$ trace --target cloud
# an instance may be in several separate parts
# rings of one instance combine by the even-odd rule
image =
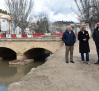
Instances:
[[[33,13],[36,14],[43,13],[41,12],[48,14],[49,20],[49,21],[53,22],[54,21],[61,21],[62,20],[67,21],[71,21],[78,22],[77,17],[77,16],[71,9],[72,6],[73,10],[77,11],[76,5],[74,1],[75,0],[34,0],[34,4]],[[4,0],[1,0],[0,3],[0,8],[6,10],[4,2]]]
[[[0,0],[0,9],[6,10],[5,5],[5,4],[4,0]]]
[[[52,14],[54,13],[52,12],[49,17],[50,17],[50,20],[53,21],[63,21],[61,20],[66,21],[73,21],[78,22],[77,17],[74,13],[75,12],[72,12],[66,15],[60,13],[56,15]]]
[[[71,21],[78,22],[77,18],[76,20],[77,17],[75,13],[73,13],[73,10],[72,12],[71,7],[75,10],[77,10],[74,0],[69,1],[71,0],[35,0],[34,3],[34,7],[35,13],[39,13],[44,12],[48,14],[50,22],[51,21],[61,21],[62,20],[67,21]]]

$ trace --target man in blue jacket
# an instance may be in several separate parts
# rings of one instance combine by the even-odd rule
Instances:
[[[95,42],[97,53],[98,57],[98,61],[94,64],[99,64],[99,20],[97,23],[97,27],[98,28],[94,29],[93,35],[93,39]]]
[[[67,29],[63,34],[62,40],[64,41],[66,48],[65,56],[66,62],[67,63],[69,63],[68,57],[69,51],[70,53],[70,61],[71,63],[75,63],[73,60],[73,56],[74,44],[76,41],[76,37],[74,33],[71,28],[71,26],[67,26]]]

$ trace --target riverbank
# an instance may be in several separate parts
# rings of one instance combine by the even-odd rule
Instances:
[[[91,39],[90,44],[91,49],[90,56],[90,65],[86,64],[81,64],[81,60],[79,52],[79,46],[78,42],[75,44],[74,57],[75,64],[69,63],[70,64],[66,64],[65,59],[65,46],[64,46],[59,50],[51,57],[50,57],[46,63],[41,66],[37,67],[39,68],[34,69],[21,79],[21,81],[19,82],[14,83],[10,85],[6,91],[99,91],[99,65],[94,65],[94,61],[95,63],[97,60],[97,56],[95,46],[93,41]]]

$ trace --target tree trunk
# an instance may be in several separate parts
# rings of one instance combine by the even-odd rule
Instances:
[[[95,23],[94,22],[90,22],[89,25],[93,36],[93,32],[95,28]]]
[[[22,34],[24,34],[24,28],[22,28]]]

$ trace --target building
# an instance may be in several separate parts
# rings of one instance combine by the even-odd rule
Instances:
[[[18,25],[15,30],[14,32],[13,28],[13,23],[11,18],[10,15],[8,15],[0,13],[0,34],[22,34],[22,30]],[[26,35],[27,34],[35,33],[34,29],[38,26],[37,25],[36,23],[30,23],[28,27],[27,25],[27,27],[24,31]],[[31,30],[32,30],[32,31],[31,32]]]
[[[0,32],[1,34],[10,32],[11,28],[10,30],[11,27],[11,24],[10,23],[11,19],[9,15],[4,14],[0,13]]]
[[[76,34],[80,31],[82,26],[86,25],[86,29],[89,33],[90,37],[92,35],[91,30],[88,23],[83,22],[79,22],[81,23],[69,24],[71,25],[73,30],[74,30],[75,34]]]

